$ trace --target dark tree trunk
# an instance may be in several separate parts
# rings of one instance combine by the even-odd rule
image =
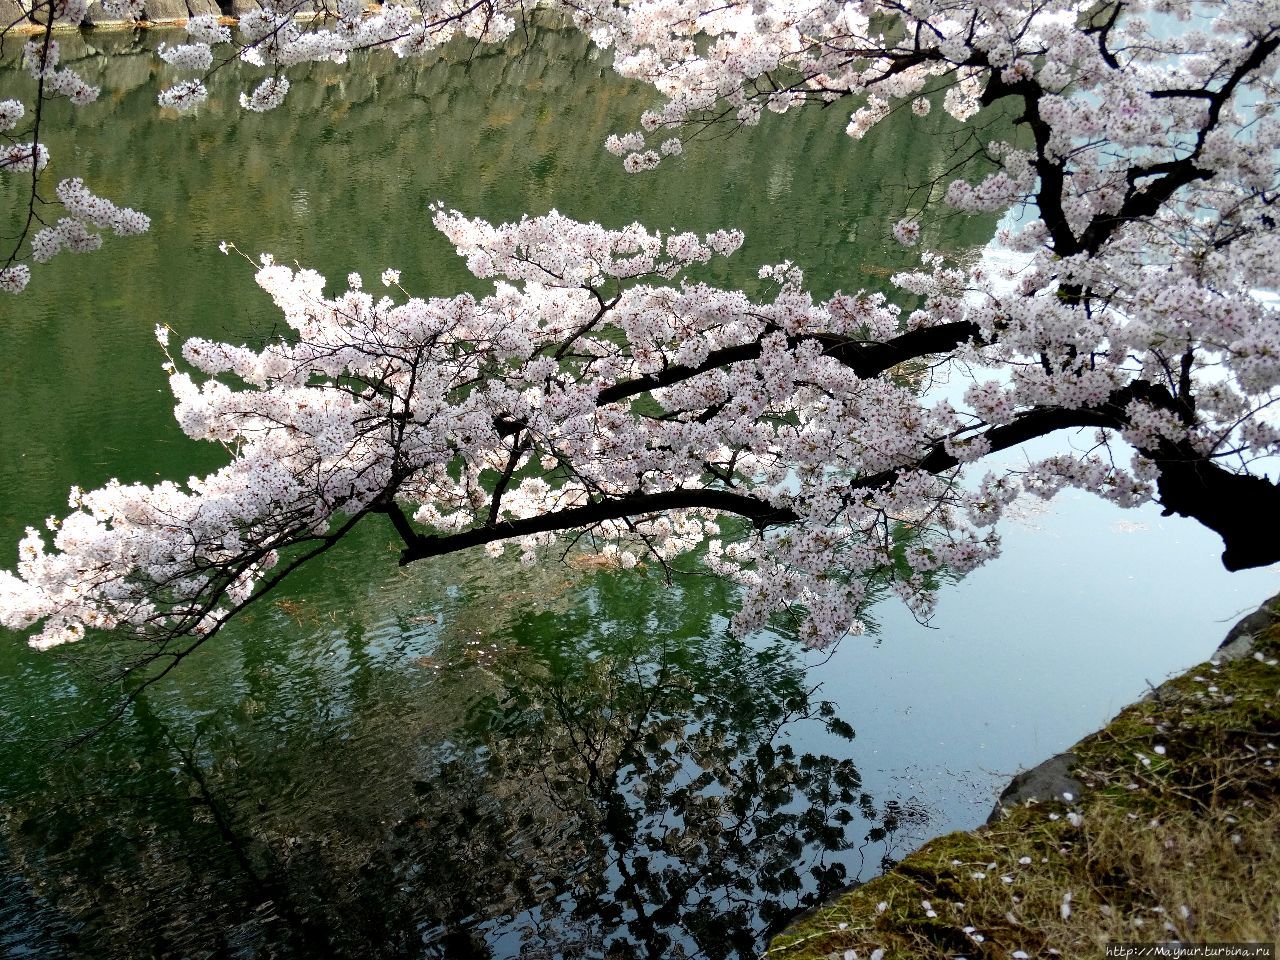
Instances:
[[[1156,459],[1160,469],[1157,485],[1160,503],[1165,507],[1165,515],[1178,514],[1194,519],[1222,536],[1225,548],[1222,555],[1223,566],[1232,571],[1264,566],[1280,561],[1280,487],[1263,477],[1234,474],[1204,459]]]

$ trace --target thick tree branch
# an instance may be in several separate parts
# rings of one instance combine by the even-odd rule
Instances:
[[[1182,445],[1149,454],[1160,469],[1157,487],[1164,515],[1179,514],[1196,520],[1223,537],[1224,549],[1221,558],[1226,569],[1233,571],[1266,566],[1280,561],[1280,487],[1263,477],[1232,473]]]
[[[1167,444],[1159,450],[1142,452],[1159,466],[1158,497],[1166,512],[1192,517],[1224,538],[1223,563],[1230,570],[1268,565],[1280,560],[1280,487],[1263,478],[1232,473],[1214,463],[1188,445]],[[758,528],[794,523],[802,518],[793,509],[776,507],[755,497],[725,489],[681,489],[657,493],[628,495],[542,515],[497,523],[447,536],[424,536],[415,533],[401,554],[400,565],[505,539],[591,526],[606,521],[682,509],[709,509],[746,517]],[[1117,430],[1127,426],[1126,407],[1135,399],[1181,414],[1185,405],[1162,386],[1139,380],[1115,392],[1100,406],[1075,409],[1052,407],[1029,409],[1007,424],[992,427],[979,434],[995,453],[1062,430],[1090,427]],[[917,461],[850,481],[849,496],[893,485],[905,471],[944,474],[962,463],[938,441]],[[929,342],[924,337],[907,342]]]
[[[419,536],[417,543],[406,547],[401,553],[400,562],[402,566],[417,560],[443,555],[500,540],[590,526],[612,520],[674,510],[700,508],[735,514],[748,518],[758,526],[792,523],[800,518],[788,508],[779,509],[762,500],[741,494],[723,490],[682,488],[658,493],[628,495],[537,516],[506,521],[445,536]]]
[[[902,363],[934,354],[946,353],[971,340],[981,339],[981,332],[976,324],[964,320],[910,331],[883,342],[867,342],[821,333],[803,337],[788,337],[788,344],[795,348],[803,339],[815,339],[822,343],[825,353],[847,366],[863,379],[873,378]],[[713,351],[697,366],[671,366],[658,373],[614,384],[599,391],[597,402],[601,406],[685,381],[706,372],[736,363],[760,359],[763,344],[758,341]],[[517,430],[519,425],[512,424],[509,431]]]
[[[422,534],[415,530],[400,506],[392,498],[388,497],[371,509],[371,512],[385,513],[390,519],[393,526],[406,545],[406,549],[412,549],[421,543],[424,538]]]
[[[502,473],[494,487],[490,504],[487,526],[492,526],[496,523],[502,499],[510,483],[521,457],[528,446],[530,434],[526,433],[522,436],[518,434],[514,439],[511,451]]]

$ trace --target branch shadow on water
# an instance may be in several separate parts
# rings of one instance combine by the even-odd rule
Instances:
[[[659,590],[643,576],[597,573],[567,602],[551,609],[508,612],[493,656],[480,657],[442,635],[429,690],[362,680],[365,733],[351,720],[341,737],[316,720],[326,705],[291,688],[292,702],[254,713],[230,704],[195,718],[141,700],[130,719],[88,750],[95,764],[137,757],[110,770],[87,770],[14,807],[4,830],[17,869],[75,931],[62,939],[71,955],[606,958],[753,957],[780,925],[850,881],[892,847],[902,809],[869,797],[846,747],[854,733],[820,697],[791,640],[728,638],[718,611],[729,607],[725,584],[699,577]],[[403,707],[410,697],[466,702],[442,729]],[[389,665],[369,660],[350,669],[377,673]]]

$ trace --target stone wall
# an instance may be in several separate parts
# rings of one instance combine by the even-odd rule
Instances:
[[[213,15],[235,18],[260,7],[258,0],[144,0],[144,23],[173,24],[184,22],[192,16]],[[43,11],[35,8],[30,0],[0,0],[0,23],[9,24],[18,23],[17,32],[33,32],[38,31]],[[107,12],[100,0],[92,0],[84,22],[85,27],[123,28],[135,26],[137,22],[124,20]],[[315,10],[312,2],[295,3],[295,11],[302,16],[310,16]]]

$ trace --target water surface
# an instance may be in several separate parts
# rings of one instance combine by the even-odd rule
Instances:
[[[0,956],[753,957],[772,928],[840,883],[868,874],[927,834],[979,822],[1003,778],[1081,736],[1166,673],[1208,654],[1229,617],[1262,599],[1275,576],[1223,574],[1212,536],[1181,522],[1072,497],[1007,528],[1005,557],[946,590],[932,630],[889,603],[877,609],[878,634],[846,641],[830,657],[806,654],[781,633],[734,641],[724,631],[733,591],[704,576],[666,586],[655,576],[550,565],[536,569],[464,554],[396,569],[393,531],[370,522],[139,700],[123,719],[72,752],[63,744],[103,719],[119,692],[101,683],[93,645],[39,656],[10,636],[0,648]],[[840,108],[776,118],[633,178],[601,146],[606,134],[632,127],[653,93],[618,80],[579,36],[539,28],[502,51],[449,50],[439,62],[316,68],[295,86],[286,109],[263,116],[240,114],[234,95],[257,82],[246,68],[219,73],[210,103],[192,118],[158,111],[154,93],[172,78],[150,52],[156,35],[89,34],[79,66],[105,89],[100,104],[58,114],[52,177],[82,175],[93,189],[152,215],[152,232],[38,269],[29,294],[0,302],[0,551],[46,515],[63,511],[68,485],[190,476],[219,464],[219,450],[187,441],[174,425],[152,327],[241,341],[272,335],[280,319],[243,262],[216,252],[221,239],[338,277],[398,267],[406,288],[430,296],[478,288],[425,214],[434,199],[495,221],[555,209],[577,218],[701,231],[736,225],[748,243],[708,279],[749,286],[760,264],[801,257],[814,293],[881,287],[908,259],[886,230],[949,163],[953,132],[941,111],[851,144]],[[963,255],[991,235],[990,219],[949,218],[933,224],[926,242]]]

